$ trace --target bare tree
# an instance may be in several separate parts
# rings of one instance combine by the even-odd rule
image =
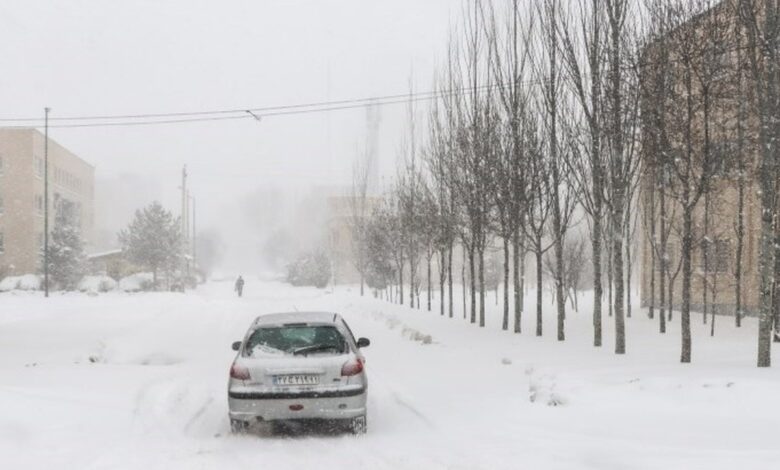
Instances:
[[[541,148],[539,132],[535,122],[529,120],[524,126],[525,147],[527,152],[528,197],[526,201],[523,222],[521,226],[529,245],[530,251],[534,253],[535,258],[536,286],[536,336],[542,336],[543,332],[542,300],[543,290],[543,255],[553,246],[548,240],[548,225],[552,210],[552,205],[550,173],[548,169],[549,163],[545,153]]]
[[[605,99],[604,103],[605,137],[608,162],[608,191],[609,223],[608,242],[611,247],[612,275],[614,281],[615,351],[618,355],[626,352],[624,308],[625,296],[624,262],[625,219],[630,198],[630,189],[638,161],[634,147],[638,113],[638,83],[633,54],[636,49],[630,0],[605,0],[606,25],[605,58],[605,70],[606,78],[604,87]]]
[[[604,47],[603,36],[605,18],[604,13],[604,0],[579,1],[571,14],[580,18],[579,23],[573,24],[570,15],[561,15],[562,51],[567,81],[581,110],[576,115],[582,119],[584,129],[576,134],[580,137],[567,162],[580,205],[584,209],[589,225],[592,256],[594,300],[593,308],[594,346],[602,346],[602,247],[605,188],[604,184],[606,163],[602,148],[603,126],[602,108]]]
[[[780,77],[780,50],[780,2],[776,0],[736,0],[738,5],[745,38],[745,54],[756,100],[759,127],[758,138],[760,150],[759,171],[759,181],[761,208],[761,228],[759,256],[760,264],[758,355],[757,361],[758,367],[769,367],[771,363],[771,347],[772,325],[775,319],[772,311],[771,288],[775,277],[773,258],[776,254],[774,250],[774,222],[777,215],[775,200],[777,192],[777,164],[780,152]]]
[[[561,7],[559,0],[540,0],[536,5],[536,13],[539,24],[538,49],[534,51],[533,62],[535,75],[540,84],[537,99],[537,109],[542,119],[543,127],[542,151],[547,153],[547,168],[550,173],[549,185],[551,225],[549,229],[555,255],[556,265],[554,283],[557,312],[557,339],[562,342],[565,338],[565,298],[563,276],[563,238],[568,227],[573,209],[573,192],[566,187],[567,183],[564,179],[566,174],[563,162],[570,147],[566,142],[567,136],[566,122],[563,115],[566,107],[562,77],[558,27]]]
[[[350,228],[352,239],[351,245],[353,254],[352,259],[354,265],[359,274],[360,280],[360,295],[364,296],[364,290],[367,254],[366,256],[366,242],[365,237],[367,219],[369,214],[367,195],[369,180],[371,160],[362,156],[353,163],[351,195],[349,199],[350,209]]]
[[[529,19],[524,22],[518,0],[512,0],[508,18],[503,27],[497,23],[492,8],[488,26],[488,40],[492,53],[492,70],[499,84],[496,91],[498,101],[501,109],[504,128],[500,154],[495,166],[494,179],[496,186],[494,193],[494,203],[498,220],[498,235],[503,240],[504,263],[504,306],[502,328],[506,330],[509,325],[509,264],[510,242],[512,246],[514,309],[514,332],[520,333],[523,304],[521,279],[522,260],[524,250],[520,228],[525,201],[527,185],[524,142],[522,126],[527,120],[524,115],[527,111],[529,91],[525,85],[526,69],[529,53],[528,45],[532,31],[532,23]]]

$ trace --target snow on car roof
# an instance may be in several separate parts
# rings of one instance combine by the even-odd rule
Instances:
[[[290,323],[334,323],[339,314],[331,312],[287,312],[285,313],[278,313],[262,315],[255,320],[255,325],[283,324]]]

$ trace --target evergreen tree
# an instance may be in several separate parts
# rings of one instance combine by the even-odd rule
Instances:
[[[50,278],[54,285],[65,290],[72,290],[76,288],[85,270],[85,257],[83,247],[83,242],[77,227],[73,220],[64,213],[58,213],[55,219],[54,229],[51,233],[51,240],[46,254],[48,259]]]
[[[156,201],[143,209],[136,211],[134,219],[130,225],[119,233],[119,240],[126,258],[133,263],[151,270],[156,288],[158,274],[161,270],[166,273],[170,273],[175,270],[181,254],[181,239],[180,220],[162,207],[160,203]]]

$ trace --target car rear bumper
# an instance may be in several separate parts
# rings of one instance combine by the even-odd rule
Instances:
[[[231,418],[247,422],[256,421],[289,420],[300,419],[348,419],[366,414],[366,404],[367,392],[364,387],[338,390],[295,392],[232,390],[228,393],[229,414]]]

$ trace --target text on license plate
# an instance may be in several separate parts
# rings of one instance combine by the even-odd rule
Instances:
[[[278,375],[273,377],[274,385],[317,385],[319,381],[318,375]]]

